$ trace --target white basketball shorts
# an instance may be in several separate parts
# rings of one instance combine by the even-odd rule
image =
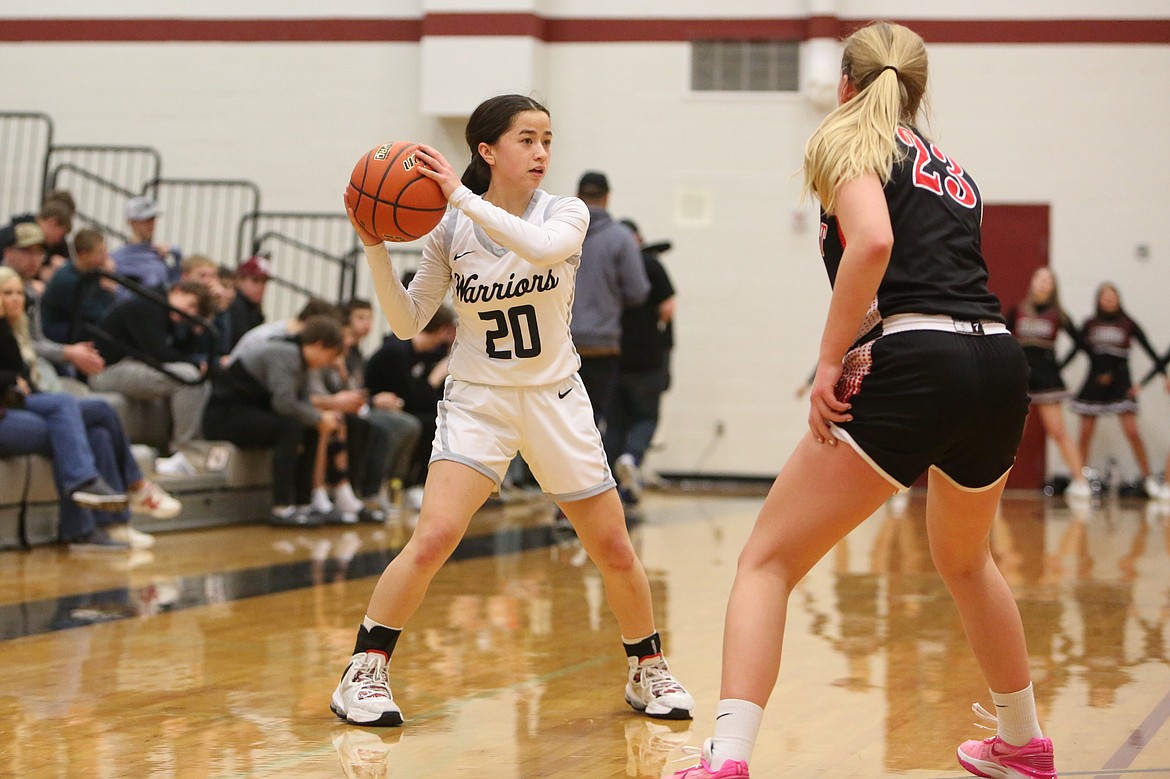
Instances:
[[[557,501],[570,501],[591,497],[614,487],[615,481],[608,466],[600,434],[593,420],[593,410],[581,379],[575,374],[558,383],[531,387],[506,387],[471,383],[448,378],[438,409],[437,426],[430,461],[451,460],[472,467],[499,485],[516,453],[520,453],[544,492]]]

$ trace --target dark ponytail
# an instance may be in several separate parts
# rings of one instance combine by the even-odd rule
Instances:
[[[489,166],[476,149],[472,149],[472,160],[465,170],[461,178],[461,182],[477,195],[483,195],[489,187],[491,179],[491,170]]]
[[[471,161],[461,177],[461,182],[477,195],[483,195],[491,184],[491,168],[478,152],[479,143],[495,144],[510,127],[516,115],[525,111],[537,110],[549,115],[549,110],[532,98],[516,94],[510,94],[490,98],[481,103],[473,112],[466,125],[465,138],[471,154]]]

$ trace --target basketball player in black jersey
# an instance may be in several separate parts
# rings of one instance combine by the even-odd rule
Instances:
[[[778,676],[789,594],[820,558],[896,490],[904,490],[928,470],[927,525],[933,561],[955,601],[974,654],[991,689],[998,717],[995,737],[959,746],[959,763],[976,776],[1055,778],[1052,745],[1038,725],[1021,618],[1010,590],[990,553],[988,535],[1028,412],[1027,367],[1021,348],[1006,328],[996,298],[988,291],[986,267],[980,249],[981,198],[974,182],[961,166],[915,128],[927,81],[927,56],[921,37],[903,26],[878,22],[856,31],[845,42],[837,108],[823,121],[806,146],[805,185],[822,203],[822,252],[833,290],[810,399],[809,434],[800,442],[775,481],[739,559],[724,628],[721,696],[713,738],[704,742],[700,764],[675,775],[681,779],[748,779],[748,763],[767,702]]]

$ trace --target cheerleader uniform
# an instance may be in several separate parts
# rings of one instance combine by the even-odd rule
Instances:
[[[894,239],[889,264],[853,347],[845,356],[835,396],[851,405],[852,421],[833,424],[833,435],[849,444],[897,489],[904,491],[929,468],[934,468],[963,490],[978,491],[991,486],[1012,466],[1027,414],[1027,364],[1022,350],[1006,326],[996,297],[987,289],[987,269],[980,248],[981,196],[971,176],[914,129],[903,126],[896,131],[901,153],[884,188]],[[833,284],[845,247],[836,217],[821,214],[821,251],[830,280]]]
[[[1007,325],[1022,347],[1029,369],[1028,389],[1032,404],[1060,403],[1071,395],[1063,382],[1055,350],[1056,338],[1062,330],[1079,345],[1079,334],[1068,316],[1058,308],[1050,305],[1040,306],[1025,304],[1012,310],[1007,317]]]
[[[1080,345],[1090,357],[1090,368],[1083,385],[1069,407],[1078,414],[1093,416],[1136,413],[1138,406],[1137,399],[1129,395],[1132,385],[1128,361],[1131,345],[1135,340],[1157,365],[1159,358],[1139,325],[1121,311],[1112,314],[1095,316],[1086,322],[1080,334]],[[1066,365],[1075,352],[1065,359]]]

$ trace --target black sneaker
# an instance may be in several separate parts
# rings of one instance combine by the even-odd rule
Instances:
[[[66,542],[70,551],[81,552],[114,552],[129,551],[131,547],[129,543],[112,538],[104,528],[98,527],[86,535],[70,540]]]
[[[312,511],[307,507],[290,507],[282,511],[274,511],[270,514],[269,523],[274,526],[303,527],[313,527],[323,524],[320,514]]]
[[[72,492],[70,496],[73,501],[79,505],[92,509],[110,512],[120,510],[126,507],[128,503],[128,497],[126,493],[115,490],[99,476],[83,484]]]
[[[387,518],[386,512],[377,508],[363,507],[358,513],[358,518],[360,522],[374,523],[379,524],[384,524]]]

